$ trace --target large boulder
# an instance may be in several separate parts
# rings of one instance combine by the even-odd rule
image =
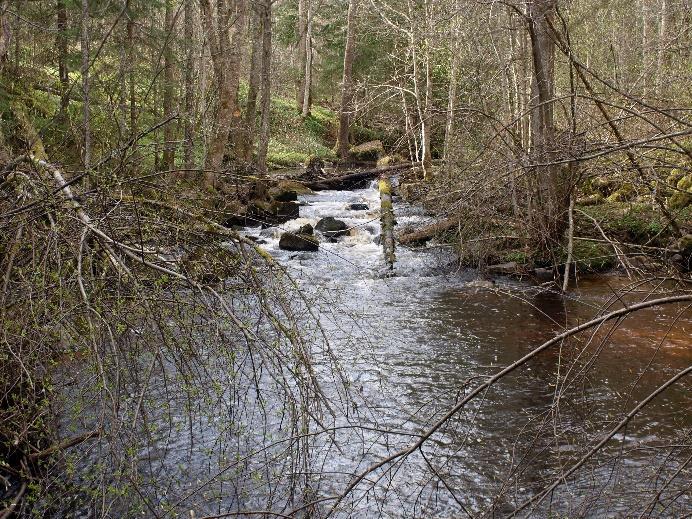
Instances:
[[[350,149],[350,154],[354,160],[371,161],[377,161],[380,157],[384,155],[384,148],[382,143],[379,139],[374,141],[371,141],[355,146]]]
[[[260,200],[253,200],[248,206],[246,216],[246,225],[251,226],[270,226],[282,224],[288,221],[299,217],[299,206],[297,202],[282,202],[274,200],[270,201]]]
[[[377,167],[388,167],[409,162],[401,155],[397,153],[390,155],[386,155],[382,157],[377,160]]]
[[[311,252],[318,251],[319,247],[319,243],[316,237],[310,235],[297,233],[286,232],[282,234],[279,243],[279,248],[283,250],[292,251],[300,251]]]
[[[486,268],[486,272],[490,274],[505,276],[510,276],[520,274],[521,272],[520,266],[515,262],[508,262],[506,263],[491,265]]]
[[[299,195],[306,195],[313,194],[313,191],[301,182],[296,180],[286,179],[278,181],[277,188],[287,191],[293,191]]]
[[[268,193],[270,198],[276,201],[283,202],[288,202],[297,201],[298,197],[298,193],[294,190],[280,186],[275,186],[270,188]]]
[[[344,235],[348,233],[348,227],[346,223],[340,220],[337,220],[332,217],[327,217],[322,219],[316,224],[315,229],[320,232],[325,236],[329,238],[336,238]]]
[[[670,209],[677,210],[683,209],[692,204],[692,174],[688,174],[680,178],[676,185],[673,193],[668,200],[667,204]]]

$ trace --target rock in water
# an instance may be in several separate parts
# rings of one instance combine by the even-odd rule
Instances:
[[[270,198],[279,202],[292,202],[298,200],[298,194],[295,190],[284,188],[280,186],[270,188],[269,193]]]
[[[285,232],[281,237],[279,243],[279,248],[283,250],[294,251],[304,251],[309,252],[318,251],[319,247],[319,241],[313,236],[305,234]]]
[[[364,210],[369,210],[369,206],[367,204],[363,203],[352,203],[347,206],[348,211],[349,210],[357,211]]]
[[[301,234],[308,235],[312,236],[314,234],[314,230],[311,224],[308,224],[301,226],[296,233],[297,234]]]
[[[489,274],[500,275],[505,275],[509,276],[519,274],[520,270],[519,265],[515,262],[507,262],[509,263],[498,264],[487,266],[486,270]]]
[[[315,229],[320,232],[325,236],[329,238],[335,238],[348,234],[348,227],[346,223],[331,217],[327,217],[322,219],[316,224]]]

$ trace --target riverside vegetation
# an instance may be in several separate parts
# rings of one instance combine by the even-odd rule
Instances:
[[[688,0],[509,0],[501,3],[463,0],[0,0],[0,455],[0,517],[210,517],[487,516],[688,515],[692,424],[690,415],[692,222],[692,13]],[[436,374],[408,394],[411,336],[422,358],[445,350],[442,371],[450,360],[467,375],[445,385]],[[473,323],[483,322],[502,336],[516,324],[524,350],[505,340],[499,354],[473,360]],[[508,456],[507,465],[482,452],[483,469],[458,464],[478,426],[477,448],[493,443]],[[368,322],[368,296],[397,334]],[[514,396],[504,384],[533,398],[508,412],[501,402]],[[537,332],[513,300],[522,300],[541,314]],[[603,371],[620,365],[608,355],[624,355],[613,393]],[[627,467],[654,467],[637,473],[629,492]],[[473,321],[467,314],[474,305],[492,308]],[[469,330],[458,349],[452,348],[458,329]],[[489,352],[494,334],[478,326]],[[495,430],[484,421],[498,415]]]

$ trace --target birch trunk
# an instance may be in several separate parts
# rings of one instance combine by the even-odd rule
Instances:
[[[306,58],[306,48],[307,24],[308,17],[307,13],[308,9],[308,0],[298,0],[298,14],[296,26],[296,38],[297,42],[296,53],[297,54],[296,67],[297,76],[296,83],[296,105],[298,112],[302,111],[305,93],[305,84]]]
[[[256,14],[253,18],[252,29],[253,27],[252,41],[251,62],[248,86],[248,94],[246,107],[244,116],[245,138],[242,153],[244,160],[251,161],[254,149],[256,128],[257,124],[257,100],[260,88],[262,67],[263,41],[263,36],[262,17],[260,11],[256,10]]]
[[[353,84],[352,72],[355,50],[356,18],[358,6],[358,0],[349,0],[349,5],[347,19],[347,33],[344,60],[342,90],[339,125],[336,146],[336,150],[339,157],[343,160],[348,158],[350,149],[349,142],[349,130],[352,110]]]
[[[257,156],[257,163],[258,169],[262,172],[267,172],[267,157],[270,132],[271,84],[271,62],[272,38],[271,0],[264,0],[262,7],[262,55],[261,78],[261,114],[260,133]]]
[[[304,119],[310,115],[312,98],[312,79],[313,57],[313,14],[311,0],[308,0],[307,21],[305,41],[305,65],[303,85],[303,95],[301,115]]]

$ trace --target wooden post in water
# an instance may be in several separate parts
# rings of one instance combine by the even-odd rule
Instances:
[[[379,180],[379,188],[381,203],[381,229],[382,243],[385,261],[388,265],[390,270],[394,270],[395,254],[395,250],[394,229],[395,223],[392,199],[392,190],[391,181],[389,177],[383,174]]]

